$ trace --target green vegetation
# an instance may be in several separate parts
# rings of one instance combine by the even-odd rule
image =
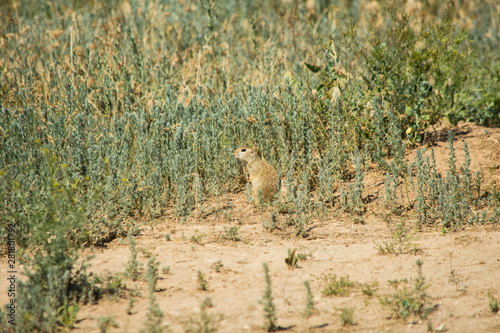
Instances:
[[[455,5],[431,1],[426,7],[405,13],[403,4],[397,1],[390,4],[378,3],[366,13],[365,2],[319,2],[311,8],[305,2],[261,3],[229,0],[200,5],[185,1],[172,3],[165,1],[74,2],[25,0],[1,5],[2,47],[0,51],[1,106],[0,207],[5,222],[18,221],[20,228],[16,240],[22,248],[38,246],[46,241],[48,232],[56,230],[78,244],[101,245],[135,228],[134,216],[159,217],[171,211],[182,221],[209,198],[234,189],[240,184],[239,168],[230,153],[239,143],[258,147],[266,159],[284,173],[284,183],[289,187],[290,221],[299,236],[307,236],[311,192],[316,190],[322,204],[330,208],[337,199],[346,210],[356,215],[364,214],[363,172],[370,159],[394,176],[405,176],[405,148],[424,139],[427,128],[441,120],[470,120],[489,125],[499,124],[500,74],[499,37],[491,31],[499,19],[486,14],[494,4],[465,1]],[[333,183],[354,177],[354,181],[341,189],[340,197],[333,195]],[[464,21],[464,15],[480,19],[474,27],[457,24]],[[450,227],[461,217],[444,216],[443,226]],[[462,201],[444,198],[464,212]],[[349,175],[349,163],[356,165],[354,175]],[[421,206],[432,199],[426,192]]]
[[[354,309],[350,308],[342,308],[340,309],[341,311],[340,316],[341,322],[343,326],[352,325],[356,325],[356,324],[354,320]]]
[[[326,296],[332,296],[330,295],[341,296],[346,296],[349,294],[350,290],[355,284],[351,281],[350,281],[348,276],[344,277],[340,277],[337,281],[337,275],[327,275],[323,277],[328,283],[326,287],[323,289],[322,294]]]
[[[406,223],[404,220],[399,223],[396,226],[391,232],[391,236],[394,241],[388,242],[383,242],[382,244],[378,244],[374,242],[378,251],[378,253],[383,255],[388,254],[402,254],[409,253],[416,254],[420,251],[418,243],[414,243],[415,237],[413,232],[410,226],[406,225]]]
[[[207,235],[204,233],[199,234],[197,230],[195,230],[195,234],[192,236],[191,237],[190,241],[200,245],[203,245],[203,238]]]
[[[488,297],[490,298],[489,305],[488,303],[490,311],[495,314],[495,313],[499,312],[500,308],[498,299],[497,299],[490,293],[488,293]]]
[[[98,318],[98,326],[100,330],[101,333],[106,333],[110,331],[111,327],[116,328],[120,327],[119,326],[111,315],[106,317],[102,317]]]
[[[362,284],[361,287],[362,294],[370,297],[374,296],[378,288],[378,282],[374,281],[376,282],[370,283],[372,284],[366,283]]]
[[[427,317],[435,308],[430,301],[430,297],[426,292],[426,290],[429,286],[425,284],[425,278],[422,274],[422,267],[423,263],[420,259],[416,261],[417,269],[417,276],[414,280],[414,285],[412,289],[406,288],[405,286],[399,287],[400,282],[407,283],[403,281],[397,281],[392,283],[396,289],[395,293],[391,295],[386,295],[380,298],[380,303],[390,309],[392,317],[397,318],[401,318],[405,321],[410,315],[415,315],[422,319],[426,319]]]
[[[235,241],[241,241],[241,238],[238,233],[240,228],[241,227],[238,227],[234,226],[229,228],[225,227],[224,228],[224,235],[221,235],[221,238],[226,240]]]
[[[66,328],[71,328],[75,322],[80,303],[84,304],[95,301],[102,296],[99,281],[87,272],[86,260],[80,261],[75,250],[71,250],[67,241],[61,238],[54,238],[37,252],[29,263],[30,269],[25,272],[26,280],[18,280],[19,296],[15,299],[18,303],[18,310],[20,314],[16,323],[16,328],[19,332],[36,331],[53,331],[54,327],[60,325]],[[41,299],[45,302],[40,303]]]
[[[244,187],[245,182],[231,151],[243,144],[257,147],[265,159],[279,170],[287,193],[282,202],[270,204],[274,214],[263,224],[267,230],[291,228],[297,237],[308,237],[313,214],[324,216],[340,207],[361,222],[369,200],[363,181],[370,162],[387,173],[384,205],[391,215],[415,207],[418,228],[439,225],[443,231],[458,230],[469,224],[499,223],[500,202],[497,188],[485,191],[481,173],[472,174],[468,150],[465,164],[456,167],[452,144],[449,170],[444,176],[436,172],[434,155],[430,159],[420,150],[413,164],[404,162],[405,151],[426,140],[428,128],[438,122],[467,120],[491,127],[500,125],[500,49],[498,6],[493,2],[464,0],[455,4],[432,0],[407,11],[403,2],[369,1],[328,0],[310,1],[206,1],[132,0],[108,1],[19,0],[0,3],[0,217],[0,242],[7,243],[7,223],[16,223],[17,256],[25,261],[27,279],[19,285],[29,295],[19,300],[20,331],[53,330],[58,326],[70,327],[81,303],[96,300],[96,285],[84,267],[76,269],[76,249],[103,245],[128,234],[132,255],[126,274],[136,280],[140,272],[130,237],[138,234],[137,221],[147,221],[173,213],[180,224],[203,211],[206,200]],[[237,231],[229,229],[227,236],[236,241]],[[200,245],[203,235],[194,235],[191,240]]]
[[[305,284],[307,294],[306,305],[303,315],[303,317],[307,318],[307,319],[317,312],[317,310],[315,304],[314,298],[310,285],[308,280],[304,281],[304,286]]]
[[[224,266],[224,265],[221,260],[217,260],[217,261],[211,264],[210,267],[212,269],[216,272],[221,272]]]
[[[137,252],[136,248],[136,244],[131,232],[129,232],[128,235],[128,239],[129,245],[131,252],[131,256],[127,264],[125,275],[135,281],[139,278],[140,274],[140,266],[142,265],[137,259],[138,252]]]
[[[160,263],[156,261],[156,257],[151,257],[148,262],[146,274],[148,284],[149,294],[149,305],[147,314],[147,318],[145,324],[145,328],[140,332],[157,333],[161,333],[165,331],[166,327],[163,323],[163,313],[160,308],[156,300],[156,284],[159,277],[159,269],[158,268]],[[132,308],[133,302],[131,301],[128,311],[130,315],[130,313]]]
[[[275,310],[275,307],[272,294],[271,281],[268,265],[267,263],[263,263],[266,287],[261,301],[258,302],[263,306],[264,320],[264,325],[263,327],[266,331],[271,332],[278,330],[277,322],[277,318]]]
[[[298,263],[299,259],[298,256],[295,255],[296,251],[295,249],[293,250],[292,251],[289,247],[288,252],[288,254],[286,258],[284,260],[287,265],[287,267],[292,268],[294,268],[298,267]]]
[[[190,317],[185,327],[185,332],[200,333],[209,333],[216,332],[218,329],[216,325],[222,319],[222,315],[212,315],[208,313],[207,308],[213,307],[211,299],[207,298],[201,303],[199,316],[194,316]]]
[[[197,280],[198,282],[198,289],[203,291],[207,291],[208,289],[208,282],[205,278],[205,274],[202,273],[201,270],[198,270]]]

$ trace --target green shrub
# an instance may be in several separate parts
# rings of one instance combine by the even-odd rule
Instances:
[[[322,294],[326,296],[332,296],[330,295],[341,296],[346,296],[349,294],[350,290],[354,285],[354,283],[350,281],[348,276],[344,277],[340,277],[337,281],[337,275],[326,275],[324,278],[328,283],[326,287],[323,289]]]
[[[430,301],[430,297],[426,291],[429,286],[425,282],[425,278],[422,274],[422,266],[423,262],[420,260],[416,260],[417,270],[417,276],[414,280],[414,285],[412,289],[407,288],[404,286],[400,288],[396,285],[396,290],[394,294],[390,295],[386,295],[380,298],[381,304],[389,308],[392,314],[391,315],[396,318],[401,318],[405,321],[409,316],[414,315],[422,319],[426,319],[427,317],[435,308]]]
[[[54,331],[59,324],[69,329],[75,323],[80,304],[96,301],[101,295],[100,288],[96,285],[96,281],[87,272],[87,265],[85,261],[77,266],[78,257],[75,251],[70,249],[68,242],[61,237],[55,237],[34,255],[25,272],[26,280],[18,281],[19,295],[17,299],[19,313],[16,323],[16,330],[22,332],[38,330],[43,331]]]

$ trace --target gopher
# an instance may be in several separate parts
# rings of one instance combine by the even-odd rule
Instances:
[[[253,149],[245,147],[239,147],[234,153],[235,158],[246,163],[247,168],[250,178],[252,189],[252,194],[257,205],[259,204],[258,195],[259,189],[261,192],[261,197],[263,202],[269,202],[277,191],[278,181],[278,173],[276,169],[261,159]]]

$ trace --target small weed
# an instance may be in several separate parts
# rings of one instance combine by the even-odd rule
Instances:
[[[143,248],[139,248],[139,250],[144,256],[145,257],[148,259],[152,257],[153,256],[152,252],[148,250]]]
[[[385,241],[381,244],[377,244],[374,240],[373,242],[376,247],[375,247],[378,251],[379,254],[383,255],[390,254],[394,254],[395,252],[395,244],[391,242],[387,242]]]
[[[168,234],[165,234],[165,238],[167,241],[171,241],[171,237],[170,234],[166,233]]]
[[[404,254],[409,253],[416,254],[420,251],[418,243],[413,242],[415,239],[414,233],[411,228],[412,227],[407,226],[404,220],[397,224],[395,229],[391,231],[391,236],[394,241],[388,242],[384,242],[381,244],[374,243],[379,254],[385,255],[388,254]]]
[[[97,319],[99,328],[101,333],[107,333],[110,329],[111,327],[116,328],[120,327],[119,326],[114,319],[113,316],[108,316],[106,317],[101,317]]]
[[[142,297],[142,293],[139,291],[138,286],[136,283],[133,288],[129,290],[129,295],[133,297]]]
[[[341,311],[340,316],[341,322],[343,326],[352,325],[356,325],[355,321],[354,320],[354,309],[350,308],[341,308],[340,311]]]
[[[202,240],[206,235],[205,233],[198,234],[198,231],[196,230],[194,235],[192,236],[190,240],[195,243],[201,245],[203,245]]]
[[[171,268],[170,264],[169,266],[164,266],[162,269],[162,273],[165,274],[169,274],[171,269]]]
[[[264,221],[262,224],[263,227],[269,232],[271,232],[278,228],[278,211],[272,211],[270,214],[269,219]]]
[[[107,278],[106,284],[104,292],[109,295],[113,297],[122,296],[125,289],[125,287],[122,283],[122,279],[120,276],[116,275],[115,276],[111,276]]]
[[[403,278],[401,279],[388,280],[388,284],[393,287],[396,288],[401,284],[409,283],[407,278]]]
[[[430,297],[426,292],[426,290],[429,286],[425,284],[425,278],[422,274],[421,267],[423,263],[420,259],[416,261],[417,269],[417,276],[414,281],[413,289],[409,289],[404,286],[399,289],[399,281],[395,284],[397,289],[395,293],[391,295],[387,295],[379,299],[381,304],[389,308],[392,313],[392,317],[401,318],[405,321],[410,315],[415,315],[422,319],[426,319],[429,314],[435,309],[435,306],[431,304]]]
[[[299,261],[305,261],[309,259],[312,259],[313,257],[313,255],[309,253],[310,254],[306,253],[299,253],[295,255],[297,256],[295,257],[297,257]]]
[[[221,272],[222,269],[224,265],[223,264],[221,260],[219,260],[215,262],[210,265],[210,268],[214,270],[216,272]]]
[[[264,315],[264,324],[263,328],[269,332],[275,332],[278,328],[277,323],[276,325],[277,319],[273,299],[271,285],[271,280],[267,263],[263,263],[266,287],[264,293],[262,300],[258,302],[263,305]]]
[[[370,284],[368,283],[362,284],[361,288],[362,292],[363,295],[370,296],[370,297],[374,296],[378,288],[378,282],[374,282]]]
[[[294,248],[293,252],[289,247],[288,251],[288,255],[287,258],[284,259],[285,262],[289,268],[296,268],[298,263],[298,256],[295,255],[296,250]]]
[[[497,299],[490,293],[488,293],[488,297],[490,298],[489,304],[489,308],[492,313],[496,313],[499,312],[500,306],[499,308],[499,303],[498,299]]]
[[[65,299],[63,304],[58,310],[58,321],[61,325],[67,329],[71,329],[74,325],[76,321],[79,310],[79,307],[77,303],[73,303],[69,304],[67,300]]]
[[[149,259],[146,274],[146,276],[150,290],[150,293],[154,293],[156,290],[156,286],[159,276],[159,269],[158,269],[160,262],[156,261],[156,256],[155,258],[154,256]]]
[[[126,311],[128,315],[134,314],[133,313],[133,308],[136,302],[136,299],[132,298],[129,298],[129,303]]]
[[[217,322],[221,320],[223,316],[217,315],[210,315],[206,309],[213,307],[212,303],[210,298],[206,298],[201,304],[200,308],[200,312],[198,316],[193,316],[189,318],[185,328],[185,332],[200,333],[209,333],[218,331]]]
[[[315,306],[314,296],[313,296],[309,282],[309,281],[305,280],[304,283],[307,292],[306,305],[303,315],[303,317],[307,318],[307,319],[311,317],[313,314],[317,312],[317,310]]]
[[[205,275],[200,271],[202,270],[198,270],[198,275],[197,279],[198,283],[198,289],[203,291],[207,291],[208,289],[208,283],[206,279],[205,280]]]
[[[453,283],[455,285],[456,291],[460,291],[463,293],[465,293],[465,288],[464,288],[460,290],[459,286],[461,283],[461,279],[459,278],[455,269],[453,269],[452,262],[452,254],[451,252],[449,253],[450,259],[450,271],[448,281],[449,283]]]
[[[329,275],[324,276],[324,280],[328,281],[328,285],[323,289],[322,294],[325,296],[329,296],[333,295],[338,296],[347,296],[350,290],[354,285],[354,283],[350,281],[348,276],[344,277],[340,277],[337,281],[336,275]]]
[[[223,239],[233,241],[241,241],[241,239],[239,235],[238,234],[240,228],[235,226],[228,228],[224,227],[224,230],[225,234],[220,237]]]
[[[125,273],[125,275],[135,281],[139,278],[140,274],[139,269],[142,264],[137,260],[137,257],[138,253],[136,249],[136,244],[131,232],[129,232],[127,236],[131,253],[131,257],[128,262]]]
[[[162,324],[163,318],[163,313],[160,308],[156,300],[155,289],[156,291],[156,285],[158,278],[158,270],[159,262],[155,261],[156,257],[151,257],[148,262],[148,266],[146,274],[147,280],[148,281],[149,297],[150,303],[148,308],[147,317],[145,325],[145,329],[141,330],[141,332],[149,332],[159,333],[164,332],[166,327]],[[129,303],[129,307],[134,304],[133,303]]]

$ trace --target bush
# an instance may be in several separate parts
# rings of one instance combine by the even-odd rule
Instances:
[[[26,281],[18,281],[19,290],[18,305],[19,315],[16,324],[16,331],[21,332],[33,331],[37,330],[51,332],[59,325],[69,328],[75,323],[80,303],[95,302],[100,296],[100,290],[92,276],[86,272],[87,266],[84,262],[77,266],[78,257],[75,251],[70,249],[66,240],[55,236],[41,251],[36,254],[25,273]]]

